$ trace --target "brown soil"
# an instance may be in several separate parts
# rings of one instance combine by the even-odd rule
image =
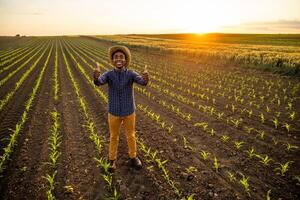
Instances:
[[[271,136],[266,136],[266,140],[260,140],[254,135],[246,134],[242,128],[235,128],[227,123],[199,110],[193,106],[185,104],[148,86],[146,88],[156,99],[150,99],[136,90],[135,95],[136,104],[147,106],[169,124],[173,124],[174,128],[171,134],[164,129],[140,110],[136,110],[137,115],[136,128],[139,139],[153,151],[157,149],[157,156],[162,160],[167,160],[166,167],[172,180],[174,180],[184,196],[195,194],[194,199],[266,199],[267,191],[271,189],[271,199],[299,199],[299,185],[293,177],[299,176],[299,149],[288,154],[282,144],[289,142],[300,147],[298,130],[291,132],[292,136],[288,136],[283,128],[275,130],[271,124],[261,124],[260,121],[243,116],[245,124],[264,130],[273,135],[280,141],[280,145],[273,145],[270,141]],[[55,48],[53,48],[49,62],[43,77],[42,82],[25,125],[19,136],[10,160],[5,164],[6,168],[0,179],[0,189],[1,199],[46,199],[47,183],[44,177],[53,170],[49,165],[49,148],[48,139],[51,133],[52,120],[51,113],[55,108],[60,116],[60,127],[59,132],[62,142],[59,149],[61,153],[56,170],[57,174],[54,195],[57,199],[103,199],[111,194],[102,178],[103,172],[94,159],[98,156],[94,144],[89,137],[89,132],[85,126],[85,120],[60,49],[58,47],[59,99],[56,103],[53,98]],[[78,63],[92,76],[92,70],[75,54],[73,50],[79,53],[78,48],[89,56],[81,56],[94,67],[91,57],[107,67],[106,49],[114,43],[82,38],[63,38],[48,39],[55,45],[57,41],[61,41],[74,77],[87,104],[89,114],[95,125],[95,131],[106,141],[101,155],[107,158],[108,152],[109,131],[107,121],[107,105],[89,84],[67,52],[66,47],[74,55]],[[171,199],[178,199],[173,190],[164,178],[161,170],[156,165],[151,169],[152,164],[147,162],[145,154],[139,149],[138,154],[145,166],[139,171],[132,168],[129,164],[128,160],[126,139],[122,128],[120,140],[117,164],[117,171],[113,175],[113,182],[120,195],[120,199],[144,200]],[[24,110],[24,104],[28,99],[49,51],[48,49],[40,62],[10,101],[0,113],[0,151],[3,155],[3,147],[7,146],[10,132],[18,121]],[[141,67],[148,62],[160,71],[167,60],[171,64],[190,66],[190,69],[197,70],[197,61],[191,59],[187,60],[172,56],[163,56],[157,53],[135,47],[132,51],[135,62],[140,62]],[[227,143],[222,142],[218,136],[211,136],[198,127],[194,127],[193,124],[205,120],[217,133],[230,135],[231,140]],[[255,158],[249,159],[245,151],[255,146],[255,152],[266,153],[274,160],[269,166],[264,166]],[[36,59],[32,60],[0,89],[0,95],[1,99],[13,88],[15,83]],[[159,104],[160,99],[179,107],[184,113],[190,113],[193,117],[191,121],[184,120],[170,110]],[[240,118],[240,113],[231,114],[224,106],[233,102],[216,96],[217,103],[216,108],[227,117]],[[275,161],[283,161],[294,160],[285,176],[276,175],[274,171]],[[161,86],[184,96],[200,104],[212,106],[213,104],[157,82]],[[241,177],[239,171],[249,177],[251,198],[245,193],[239,181]],[[249,77],[259,73],[268,80],[276,79],[279,77],[265,72],[261,73],[254,70],[241,69],[240,74],[249,73]],[[214,65],[213,69],[222,71],[240,70],[236,67],[223,66],[223,68]],[[212,153],[207,161],[200,158],[199,153],[202,149]],[[242,141],[246,143],[240,151],[235,149],[232,141]],[[213,159],[214,155],[221,164],[218,173],[213,168]],[[236,175],[237,180],[232,182],[228,178],[228,170]],[[214,87],[214,82],[210,81],[204,87]],[[184,137],[192,148],[184,147]],[[197,170],[193,172],[186,172],[189,167],[193,167]],[[9,41],[16,48],[21,43]],[[94,49],[94,52],[84,47],[83,43]],[[297,114],[299,120],[300,108],[295,107]],[[134,70],[141,72],[140,68],[133,65]],[[107,93],[107,85],[100,88]],[[68,191],[65,186],[72,187],[73,191]],[[260,92],[260,86],[256,85],[255,89]],[[294,82],[294,78],[284,78]],[[31,44],[28,40],[23,46]],[[2,79],[8,72],[0,75]]]

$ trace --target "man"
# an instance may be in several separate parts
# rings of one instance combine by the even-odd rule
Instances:
[[[112,46],[109,50],[109,58],[115,68],[102,74],[100,72],[99,62],[94,72],[94,83],[99,86],[100,85],[108,84],[109,105],[108,116],[108,120],[110,133],[109,156],[109,160],[110,166],[109,171],[113,173],[116,169],[117,149],[118,149],[119,137],[121,123],[124,123],[126,137],[128,146],[128,152],[130,159],[131,165],[137,169],[142,169],[142,163],[137,154],[135,131],[135,120],[136,116],[135,111],[135,107],[133,91],[133,83],[135,82],[144,86],[148,84],[149,76],[146,65],[142,76],[136,72],[128,69],[127,68],[131,60],[131,55],[129,49],[124,46]]]

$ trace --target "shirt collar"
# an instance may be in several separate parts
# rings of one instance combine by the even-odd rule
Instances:
[[[117,70],[115,67],[114,70],[115,72],[120,73],[127,71],[127,69],[128,68],[124,67],[120,70]]]

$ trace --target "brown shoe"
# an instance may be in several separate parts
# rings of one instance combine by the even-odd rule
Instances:
[[[116,168],[116,160],[109,160],[109,163],[110,165],[108,169],[108,172],[113,173],[115,172]]]
[[[140,169],[142,168],[142,164],[141,160],[137,157],[133,158],[130,159],[131,166],[139,170]]]

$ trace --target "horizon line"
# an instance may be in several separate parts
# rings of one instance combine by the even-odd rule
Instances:
[[[255,33],[251,32],[248,33],[244,32],[205,32],[201,33],[193,32],[175,32],[177,33],[171,32],[167,32],[169,33],[126,33],[106,34],[67,34],[47,35],[26,35],[18,34],[18,33],[14,35],[0,35],[0,37],[15,37],[18,35],[21,37],[27,36],[25,37],[42,37],[69,36],[101,36],[126,35],[165,35],[174,34],[172,35],[187,34],[203,35],[212,34],[222,34],[227,35],[231,34],[238,35],[300,35],[300,32],[298,33],[281,32],[275,33],[267,33],[259,32]]]

